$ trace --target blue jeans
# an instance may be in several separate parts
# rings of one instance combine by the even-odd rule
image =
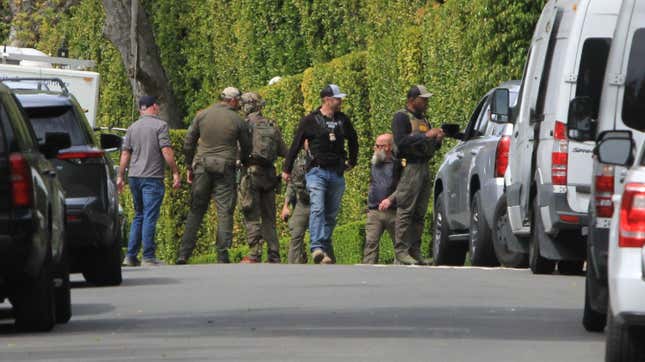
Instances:
[[[313,167],[306,175],[306,186],[310,196],[310,210],[309,227],[311,239],[311,251],[319,248],[328,253],[331,253],[331,238],[336,222],[336,218],[340,209],[341,201],[345,188],[345,179],[334,171],[325,169],[318,167]]]
[[[160,213],[160,209],[163,199],[165,191],[164,183],[163,179],[157,178],[148,178],[130,177],[128,180],[132,195],[135,213],[130,229],[127,257],[133,259],[136,257],[143,242],[143,260],[155,259],[156,246],[154,241],[157,221]]]

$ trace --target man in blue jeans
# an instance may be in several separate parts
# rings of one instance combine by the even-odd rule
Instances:
[[[139,101],[139,109],[141,117],[128,128],[123,143],[117,182],[119,193],[124,189],[124,171],[129,165],[128,176],[128,181],[132,195],[135,213],[130,229],[127,255],[124,260],[124,266],[137,266],[141,263],[136,258],[143,243],[143,265],[154,266],[162,263],[156,258],[155,231],[165,191],[164,182],[164,168],[166,163],[171,169],[173,176],[173,188],[180,188],[180,178],[170,141],[167,123],[159,118],[159,106],[153,96],[142,96]]]
[[[293,142],[284,162],[283,169],[283,177],[286,182],[290,181],[290,176],[296,156],[307,139],[312,159],[306,177],[306,185],[310,198],[310,213],[309,224],[312,258],[315,263],[329,264],[333,263],[332,235],[345,187],[344,172],[356,165],[358,154],[358,143],[356,131],[348,117],[341,111],[342,99],[346,97],[335,84],[329,84],[320,93],[322,103],[320,107],[301,119],[295,134]],[[345,150],[345,141],[347,141],[349,153],[349,159]]]

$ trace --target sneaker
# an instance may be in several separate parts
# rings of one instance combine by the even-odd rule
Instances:
[[[160,266],[165,264],[161,261],[155,258],[151,259],[143,259],[142,265],[145,266]]]
[[[315,264],[320,264],[326,255],[321,248],[317,248],[312,251],[312,258]]]
[[[240,264],[251,264],[258,263],[257,259],[248,256],[244,256],[240,262]]]
[[[186,265],[187,263],[187,258],[183,257],[178,257],[175,262],[176,265]]]
[[[133,258],[126,256],[123,261],[123,266],[135,267],[141,265],[140,261],[135,257],[136,258]]]
[[[325,253],[324,256],[321,261],[321,264],[334,264],[334,262],[332,258]]]

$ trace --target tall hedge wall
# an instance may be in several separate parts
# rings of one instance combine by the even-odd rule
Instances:
[[[334,238],[339,262],[353,263],[360,261],[364,223],[364,213],[371,148],[375,135],[389,131],[392,114],[404,106],[406,90],[414,83],[424,83],[435,95],[430,101],[429,118],[434,125],[445,122],[465,124],[475,103],[487,90],[503,81],[519,77],[532,31],[544,1],[488,0],[448,0],[442,5],[421,0],[280,1],[174,0],[146,0],[145,4],[153,23],[161,57],[188,124],[196,111],[210,104],[225,85],[258,90],[267,100],[265,114],[279,123],[289,143],[299,118],[319,105],[319,91],[327,83],[335,82],[349,95],[342,108],[351,118],[359,134],[360,154],[358,167],[347,174],[347,189]],[[84,0],[61,15],[45,12],[35,19],[47,33],[33,38],[38,48],[54,53],[64,35],[69,43],[71,56],[97,60],[102,79],[99,123],[106,125],[128,125],[132,119],[132,98],[118,52],[102,37],[101,30],[104,13],[100,0]],[[174,258],[188,209],[189,189],[186,185],[176,192],[168,189],[159,226],[159,255],[167,260]],[[200,233],[197,253],[207,260],[214,249],[216,217],[211,209]],[[239,213],[236,220],[234,260],[245,253],[245,235]],[[284,257],[288,236],[286,226],[280,220],[278,224]],[[178,151],[184,132],[179,130],[171,134]],[[431,211],[430,207],[423,249],[428,250]],[[264,86],[276,74],[284,78],[274,86]],[[391,245],[385,244],[385,261],[391,260]],[[130,201],[126,193],[121,201],[130,214]],[[440,155],[433,160],[435,169],[441,161]],[[441,152],[448,150],[452,142],[447,142]]]

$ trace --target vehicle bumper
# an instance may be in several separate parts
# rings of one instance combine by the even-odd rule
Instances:
[[[589,219],[588,213],[582,213],[574,211],[570,208],[567,198],[567,193],[560,193],[554,192],[554,188],[552,184],[543,184],[538,187],[538,204],[543,222],[545,232],[550,235],[554,235],[561,230],[578,230],[588,225]]]
[[[643,278],[643,263],[642,248],[623,248],[615,247],[612,251],[610,258],[610,275],[609,282],[611,311],[617,316],[624,317],[627,322],[632,322],[645,321],[642,317],[645,316],[645,281]]]
[[[0,279],[10,279],[19,278],[26,275],[34,275],[38,271],[44,257],[44,251],[35,246],[33,229],[34,229],[31,213],[22,217],[12,219],[12,229],[16,232],[11,235],[0,235]]]
[[[108,213],[103,209],[98,199],[93,197],[85,198],[70,198],[66,199],[67,218],[67,240],[71,249],[92,246],[103,246],[113,242],[114,227],[115,221],[110,218]]]
[[[492,178],[483,183],[481,193],[482,203],[484,206],[482,210],[486,221],[490,228],[492,229],[493,224],[494,220],[495,209],[494,205],[496,205],[504,194],[504,178]],[[486,207],[486,205],[493,205],[492,207]]]

